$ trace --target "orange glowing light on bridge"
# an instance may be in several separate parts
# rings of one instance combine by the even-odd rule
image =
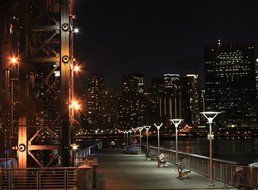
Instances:
[[[77,100],[72,100],[70,105],[69,106],[70,109],[79,110],[81,109],[81,106]]]
[[[18,62],[18,57],[13,56],[11,57],[10,58],[10,63],[14,65],[16,65]]]
[[[77,73],[80,72],[81,69],[79,65],[75,65],[73,69],[75,73],[76,71]]]

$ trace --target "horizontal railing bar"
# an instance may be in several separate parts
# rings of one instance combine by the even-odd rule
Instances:
[[[201,159],[209,160],[209,157],[195,154],[187,153],[179,151],[177,152],[180,154],[190,156],[198,158],[203,158]],[[213,159],[214,161],[221,162],[234,165],[239,164],[236,162],[229,161],[227,160],[217,159]],[[176,153],[176,151],[174,150],[163,148],[161,148],[159,149],[164,151]],[[158,148],[153,146],[149,146],[149,147],[154,149],[158,149]]]
[[[54,186],[52,185],[56,186],[55,185],[59,186],[63,185],[61,186],[65,185],[65,182],[61,183],[56,183],[53,182],[49,183],[41,183],[41,186]]]
[[[26,168],[28,169],[20,168],[1,168],[0,170],[22,170],[26,171],[33,170],[38,170],[36,171],[41,170],[70,170],[72,171],[77,169],[77,167],[33,167],[35,168],[31,167],[33,168]]]

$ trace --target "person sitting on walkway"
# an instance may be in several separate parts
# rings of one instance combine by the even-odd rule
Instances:
[[[159,168],[162,163],[163,166],[163,168],[166,163],[165,156],[165,155],[166,154],[162,153],[158,156],[157,161],[158,159],[158,166]]]
[[[182,180],[184,178],[188,178],[188,176],[191,172],[191,170],[185,169],[185,168],[181,162],[177,163],[176,164],[178,172],[178,177],[176,178]]]

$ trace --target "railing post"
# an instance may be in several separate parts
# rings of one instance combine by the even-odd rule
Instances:
[[[253,178],[254,180],[253,175],[253,167],[249,167],[250,169],[250,180],[248,181],[250,181],[249,185],[250,183],[249,187],[252,188],[253,188]]]
[[[223,173],[224,183],[224,187],[227,187],[227,172],[226,174],[227,169],[226,165],[223,165]]]
[[[226,172],[226,185],[228,182],[228,169],[227,167],[225,174]]]
[[[65,189],[68,189],[68,171],[69,170],[65,169]]]
[[[2,185],[3,187],[3,185],[2,172],[3,174],[2,169],[0,169],[0,189],[3,189]]]
[[[8,176],[9,180],[8,178],[9,184],[9,186],[10,190],[14,189],[13,188],[12,183],[13,185],[12,178],[13,178],[12,175],[12,170],[8,170],[9,172],[8,171]]]
[[[215,180],[216,178],[216,174],[215,176],[216,172],[216,165],[214,161],[213,162],[213,175],[212,175]]]
[[[39,174],[40,170],[37,170],[36,173],[36,178],[37,182],[36,180],[37,185],[37,189],[40,190],[41,189],[40,184],[40,172]]]
[[[201,164],[201,172],[203,173],[204,168],[203,164],[203,160],[200,161],[202,161]]]
[[[223,170],[224,164],[223,163],[219,163],[219,176],[218,181],[219,179],[222,183],[223,181]]]
[[[233,176],[232,167],[231,165],[230,170],[231,173],[230,178],[230,182],[231,184],[233,180],[231,179],[233,179],[232,174]]]
[[[207,168],[207,176],[209,176],[209,160],[210,159],[206,160]]]

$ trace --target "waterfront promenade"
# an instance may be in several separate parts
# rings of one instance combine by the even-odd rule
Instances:
[[[233,189],[235,188],[226,187],[222,182],[214,181],[215,186],[208,186],[208,178],[193,172],[190,173],[189,178],[182,180],[177,179],[178,173],[175,166],[171,165],[167,167],[158,168],[156,161],[145,161],[145,155],[134,155],[124,154],[116,150],[102,150],[93,156],[98,158],[97,184],[97,189],[102,190],[123,190],[146,189]]]

